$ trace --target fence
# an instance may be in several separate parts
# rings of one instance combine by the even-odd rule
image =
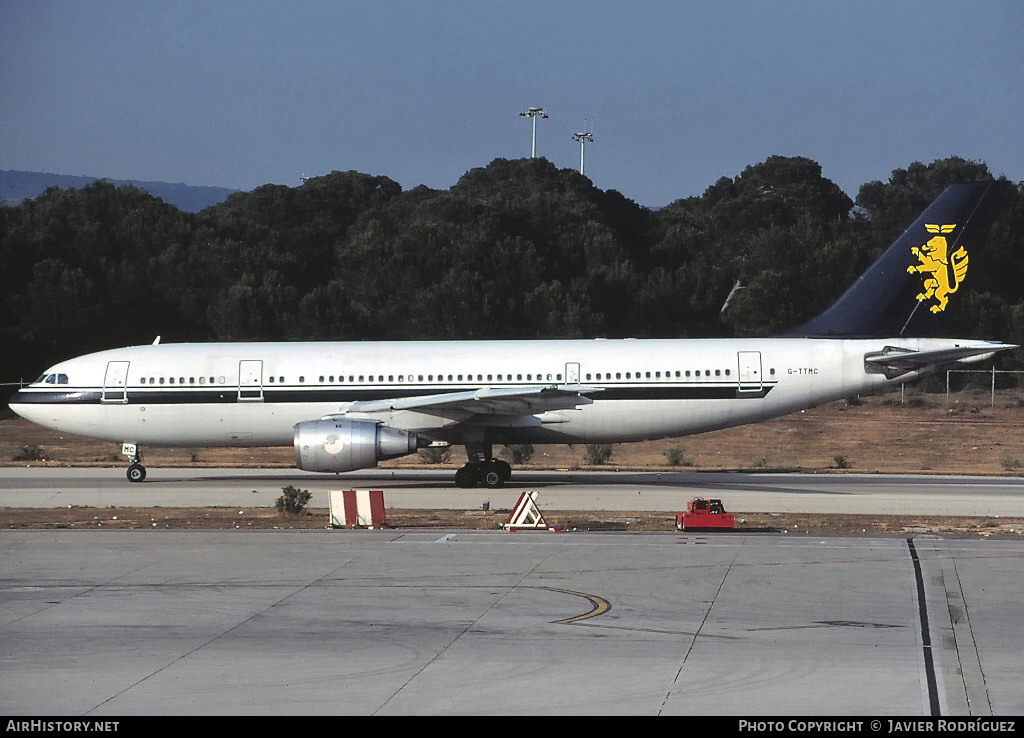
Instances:
[[[951,375],[991,375],[990,390],[990,402],[991,406],[995,406],[995,394],[997,387],[997,376],[1016,375],[1024,375],[1024,371],[1014,370],[997,370],[994,366],[990,369],[970,370],[946,370],[946,406],[949,407],[949,400],[951,392],[961,391],[967,388],[962,386],[958,389],[951,389],[953,376]],[[1012,384],[1014,387],[1018,386],[1019,382],[1015,380]]]

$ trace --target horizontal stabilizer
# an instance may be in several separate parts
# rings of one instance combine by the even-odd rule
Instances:
[[[978,361],[985,359],[999,351],[1019,348],[1015,345],[998,343],[985,343],[941,349],[918,351],[906,350],[895,347],[887,347],[882,353],[864,356],[866,364],[892,369],[908,371],[921,369],[926,367],[946,365],[967,359]]]

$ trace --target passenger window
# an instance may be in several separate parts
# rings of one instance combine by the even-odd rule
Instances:
[[[270,376],[269,379],[269,383],[273,383],[275,382],[275,378],[272,376]]]
[[[324,375],[320,375],[318,380],[320,384],[324,383],[325,379]]]
[[[169,378],[169,380],[170,385],[175,383],[175,379],[173,377]]]
[[[165,379],[166,378],[162,377],[160,378],[159,379],[159,384],[162,385],[165,383]]]

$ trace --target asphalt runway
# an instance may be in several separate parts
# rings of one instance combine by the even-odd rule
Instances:
[[[129,506],[202,507],[273,506],[285,485],[294,485],[312,492],[311,506],[327,508],[329,490],[369,488],[384,489],[386,507],[401,509],[479,509],[486,503],[493,509],[511,509],[523,490],[538,490],[541,509],[575,510],[681,511],[692,497],[721,498],[729,511],[772,512],[999,516],[1024,516],[1024,477],[961,477],[932,475],[798,474],[683,472],[515,472],[509,484],[499,490],[455,488],[451,470],[368,470],[337,475],[316,474],[290,469],[150,468],[144,484],[127,483],[123,468],[4,467],[0,469],[0,507]]]
[[[25,715],[296,714],[676,715],[1018,715],[1024,711],[1018,594],[1024,589],[1024,544],[1018,540],[686,534],[345,531],[14,531],[0,532],[0,713]]]
[[[0,530],[0,713],[28,715],[279,714],[698,715],[1017,715],[1024,712],[1019,593],[1024,590],[1024,540],[903,536],[835,536],[742,534],[351,530],[271,531]],[[539,489],[541,506],[552,509],[679,510],[693,495],[720,497],[734,510],[1020,515],[1024,486],[1018,478],[681,473],[519,473],[504,490],[456,490],[448,472],[380,470],[330,478],[287,470],[151,469],[146,484],[129,484],[122,469],[0,468],[0,506],[131,505],[205,506],[272,504],[286,483],[310,489],[322,505],[328,489],[383,488],[388,507],[510,507],[523,489]]]

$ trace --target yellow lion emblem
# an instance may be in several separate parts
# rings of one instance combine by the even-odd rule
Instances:
[[[912,265],[907,268],[908,273],[928,274],[923,283],[924,291],[916,296],[918,302],[933,298],[938,302],[930,307],[930,312],[937,313],[943,311],[948,303],[948,296],[955,293],[966,275],[968,267],[968,254],[962,246],[948,257],[948,245],[944,235],[936,235],[920,247],[912,247],[911,251],[919,260],[919,265]],[[927,231],[933,234],[946,234],[953,231],[957,225],[939,225],[925,224]]]

